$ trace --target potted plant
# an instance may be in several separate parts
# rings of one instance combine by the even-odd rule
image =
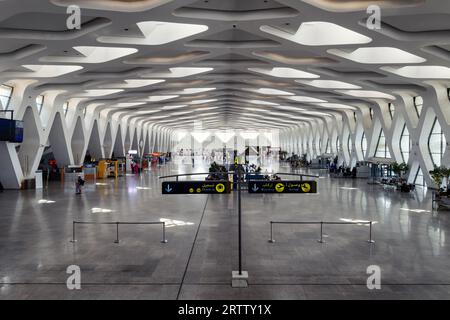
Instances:
[[[391,165],[392,170],[395,174],[401,178],[402,178],[405,173],[409,170],[409,166],[405,163],[398,164],[397,162],[396,162]]]
[[[445,178],[446,185],[446,189],[447,193],[449,191],[450,181],[450,168],[448,168],[442,167],[441,169],[443,177]]]
[[[440,190],[443,180],[444,176],[444,172],[445,168],[441,167],[434,166],[434,168],[433,170],[429,172],[433,181],[436,185],[438,190]]]

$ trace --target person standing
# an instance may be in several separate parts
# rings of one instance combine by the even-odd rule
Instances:
[[[193,150],[192,150],[191,154],[192,162],[192,167],[196,166],[195,165],[195,154]]]

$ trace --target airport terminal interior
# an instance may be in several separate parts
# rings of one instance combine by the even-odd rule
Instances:
[[[0,0],[0,300],[53,299],[183,300],[450,299],[450,129],[450,1],[435,0]]]

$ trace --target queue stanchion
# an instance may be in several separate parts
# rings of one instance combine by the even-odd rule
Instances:
[[[117,244],[120,242],[119,239],[119,222],[114,223],[116,224],[116,240],[113,242]]]
[[[164,222],[162,222],[163,238],[161,241],[161,243],[168,243],[167,239],[166,238],[166,223]]]
[[[371,220],[369,223],[369,240],[366,242],[371,243],[375,243],[375,242],[372,238],[372,226],[373,222]]]

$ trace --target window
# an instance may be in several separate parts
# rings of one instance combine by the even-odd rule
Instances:
[[[361,147],[363,155],[364,158],[366,153],[367,147],[367,141],[365,133],[363,133],[361,141]]]
[[[325,154],[326,153],[328,154],[331,153],[329,139],[327,139],[326,148]]]
[[[406,124],[405,124],[402,131],[400,141],[400,149],[402,157],[404,163],[408,163],[410,155],[411,149],[411,141],[409,132],[407,128]]]
[[[319,151],[321,154],[322,150],[322,139],[319,139],[319,145],[318,143],[319,147]]]
[[[393,119],[395,114],[395,106],[391,103],[389,103],[389,113],[391,117],[391,119]]]
[[[6,85],[2,84],[1,86],[0,84],[0,108],[4,110],[7,110],[10,102],[13,90],[13,87]]]
[[[421,112],[423,107],[423,98],[420,96],[418,96],[414,98],[414,104],[417,115],[420,119]]]
[[[427,186],[423,176],[423,173],[420,167],[419,168],[416,175],[414,183],[417,186],[421,186],[425,187]]]
[[[352,145],[351,134],[350,136],[349,134],[347,143],[348,145],[348,152],[350,156],[352,153]]]
[[[428,147],[430,155],[435,166],[441,166],[442,158],[445,151],[446,144],[446,140],[444,134],[436,116],[428,141]]]
[[[36,102],[38,113],[41,113],[44,101],[44,96],[42,95],[40,95],[36,97]]]
[[[391,158],[390,153],[388,148],[383,130],[381,129],[378,141],[376,150],[375,157],[387,158]]]
[[[68,111],[69,102],[68,101],[64,103],[63,106],[63,110],[64,116],[66,116]]]

